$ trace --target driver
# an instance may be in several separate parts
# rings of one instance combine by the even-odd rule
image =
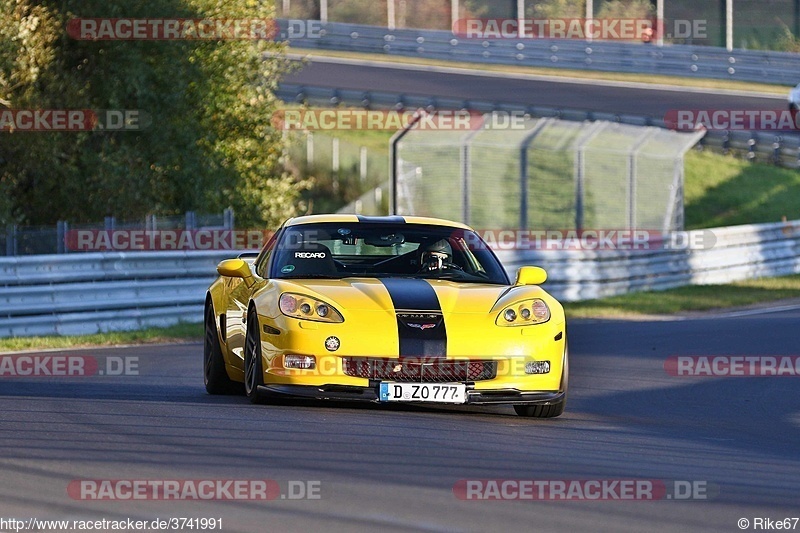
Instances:
[[[442,239],[424,247],[420,256],[421,268],[421,272],[440,272],[449,269],[459,268],[451,262],[453,257],[452,247],[446,239]]]

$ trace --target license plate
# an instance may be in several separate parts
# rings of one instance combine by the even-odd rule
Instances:
[[[383,402],[397,401],[404,402],[427,402],[461,404],[466,403],[466,385],[458,383],[409,383],[381,382],[379,388],[379,399]]]

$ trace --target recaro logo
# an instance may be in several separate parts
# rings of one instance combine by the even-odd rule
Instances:
[[[295,258],[301,258],[305,259],[310,258],[325,258],[326,254],[323,252],[296,252],[295,254]]]

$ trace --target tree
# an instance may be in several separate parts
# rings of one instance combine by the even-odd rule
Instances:
[[[586,5],[585,0],[546,0],[548,1],[535,2],[532,8],[534,17],[541,19],[572,18],[583,18],[586,13]]]
[[[280,165],[281,135],[269,122],[276,106],[274,90],[287,65],[280,44],[266,40],[90,41],[72,39],[65,30],[69,20],[78,17],[141,18],[272,18],[274,8],[253,0],[151,0],[144,4],[120,0],[0,0],[3,11],[13,16],[0,18],[0,105],[17,109],[139,109],[153,118],[152,126],[137,132],[0,132],[0,190],[10,199],[0,206],[0,222],[17,221],[36,224],[51,224],[57,220],[94,221],[111,214],[121,218],[139,218],[149,213],[174,214],[187,210],[218,211],[229,205],[235,208],[239,224],[273,224],[295,213],[302,183],[297,183]]]
[[[650,18],[655,15],[655,10],[650,0],[611,0],[603,2],[597,14],[598,18],[641,19]]]

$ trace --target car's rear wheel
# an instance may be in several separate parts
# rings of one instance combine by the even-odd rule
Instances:
[[[264,403],[266,399],[264,395],[258,391],[258,386],[263,385],[263,374],[261,344],[257,314],[249,311],[247,319],[247,330],[245,342],[245,355],[244,359],[245,373],[245,393],[252,403],[257,404]]]
[[[231,380],[227,374],[220,344],[213,307],[207,303],[205,312],[204,327],[204,382],[207,393],[217,395],[240,394],[242,389],[241,384]]]
[[[561,385],[561,389],[565,394],[559,402],[548,405],[514,405],[514,409],[517,415],[526,417],[543,418],[551,418],[560,416],[564,412],[567,400],[568,385],[569,377],[569,364],[568,349],[565,342],[565,347]]]

